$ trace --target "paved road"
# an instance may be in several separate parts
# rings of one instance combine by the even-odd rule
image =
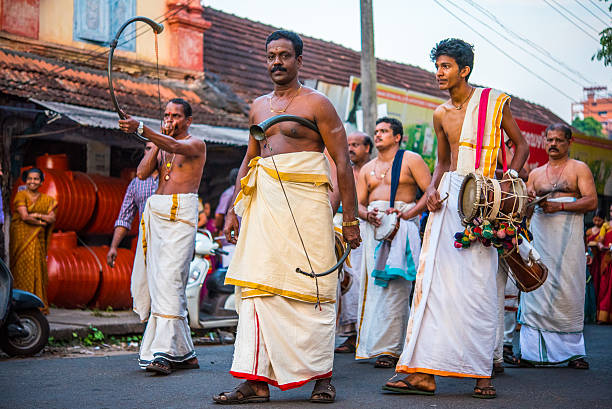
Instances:
[[[34,359],[13,359],[0,362],[0,408],[197,408],[214,406],[209,398],[212,394],[232,387],[237,383],[227,372],[230,366],[233,346],[209,346],[197,348],[202,369],[178,372],[168,377],[152,377],[137,368],[135,355],[122,355],[106,357]],[[591,369],[586,371],[564,368],[506,369],[506,373],[494,381],[498,390],[498,398],[491,401],[477,400],[469,397],[474,381],[438,378],[438,391],[435,397],[401,396],[382,393],[380,387],[392,374],[391,370],[373,369],[372,362],[364,361],[357,362],[346,355],[337,355],[334,370],[334,382],[338,390],[338,397],[334,407],[343,408],[395,408],[399,407],[456,408],[612,408],[612,326],[587,326],[585,331]],[[322,407],[305,401],[310,395],[311,385],[284,392],[272,388],[271,403],[258,406],[267,408]]]

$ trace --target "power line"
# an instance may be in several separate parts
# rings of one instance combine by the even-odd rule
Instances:
[[[609,24],[594,13],[579,0],[575,0],[578,4],[594,17],[604,24],[607,25]]]
[[[521,49],[551,69],[562,75],[579,86],[584,88],[584,84],[571,77],[564,72],[560,70],[554,66],[550,65],[547,61],[544,61],[541,57],[527,49],[523,48]],[[511,39],[507,37],[503,34],[497,31],[496,29],[485,22],[478,20],[480,23],[501,37],[505,40],[517,47],[521,48],[521,46]],[[473,16],[454,3],[450,0],[447,1],[451,4],[466,14],[474,18]]]
[[[568,17],[561,11],[555,7],[550,3],[546,0],[542,0],[547,4],[563,17],[580,30],[588,36],[597,42],[599,42],[599,40],[595,37],[582,28],[581,26],[575,23],[572,19]]]
[[[607,12],[603,9],[595,2],[593,0],[589,0],[591,4],[592,4],[598,9],[601,11],[608,17],[608,12]]]
[[[565,63],[563,61],[559,60],[546,49],[530,40],[529,39],[518,34],[509,28],[494,14],[473,0],[465,0],[473,7],[478,9],[483,14],[493,21],[511,35],[520,40],[547,57],[555,63],[565,68],[569,72],[575,75],[587,83],[593,83],[588,79],[580,72],[570,67]]]
[[[550,0],[554,3],[559,7],[563,9],[569,14],[582,23],[586,26],[590,28],[597,34],[600,30],[597,29],[580,18],[571,11],[561,4],[556,0]]]
[[[546,80],[536,73],[527,67],[522,64],[502,49],[498,47],[491,41],[488,38],[481,34],[468,24],[466,23],[449,10],[437,0],[432,0],[446,12],[463,24],[477,35],[494,47],[508,58],[528,72],[530,73],[552,88],[554,89],[567,98],[571,101],[574,101],[574,99],[563,91],[551,83]]]

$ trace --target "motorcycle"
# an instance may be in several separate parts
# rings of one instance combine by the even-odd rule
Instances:
[[[191,263],[186,289],[187,305],[190,327],[194,329],[206,329],[235,327],[239,319],[235,309],[234,286],[224,284],[227,268],[221,267],[211,272],[211,262],[205,257],[212,257],[218,255],[227,255],[228,253],[221,249],[208,230],[198,230],[196,234],[195,253],[194,258]]]
[[[11,272],[4,262],[0,258],[0,348],[10,356],[31,356],[41,351],[48,342],[49,334],[49,323],[39,308],[45,307],[43,302],[35,295],[25,291],[12,288],[13,278]]]

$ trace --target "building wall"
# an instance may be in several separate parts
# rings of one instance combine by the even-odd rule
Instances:
[[[75,10],[74,6],[75,0],[41,0],[39,16],[39,40],[68,46],[81,49],[86,52],[101,51],[109,48],[88,42],[75,40],[73,31],[74,25]],[[150,62],[156,62],[155,56],[154,35],[151,29],[136,38],[136,52],[117,50],[114,54],[126,56]],[[166,0],[136,0],[136,14],[156,19],[167,11]],[[167,29],[158,36],[160,65],[172,65],[169,57],[171,48],[170,38]],[[136,23],[138,28],[142,23]]]
[[[604,133],[607,133],[608,137],[612,139],[612,98],[595,98],[591,94],[587,101],[583,102],[583,117],[591,117],[601,123],[603,127]]]

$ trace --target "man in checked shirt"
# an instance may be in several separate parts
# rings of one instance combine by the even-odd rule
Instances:
[[[110,248],[107,254],[107,265],[114,267],[117,254],[117,250],[119,245],[129,232],[134,218],[138,211],[138,219],[142,216],[147,199],[157,190],[158,184],[158,173],[156,169],[151,176],[144,180],[135,177],[130,183],[126,191],[120,211],[114,226],[114,231],[111,243]],[[145,153],[151,150],[154,145],[149,141],[145,146]]]

